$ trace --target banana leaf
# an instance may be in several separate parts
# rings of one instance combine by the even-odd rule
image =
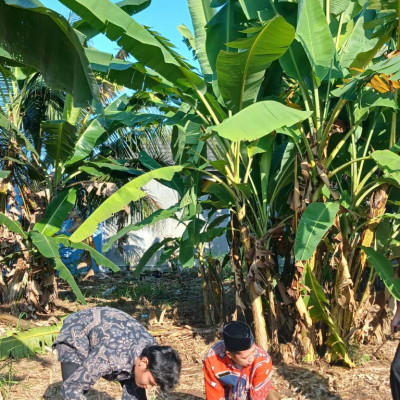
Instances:
[[[295,31],[292,25],[288,24],[283,17],[278,16],[259,28],[252,28],[244,31],[250,35],[246,40],[242,38],[228,44],[230,51],[221,51],[218,56],[217,61],[217,75],[220,92],[227,106],[232,109],[234,113],[254,103],[257,97],[266,70],[271,64],[275,60],[279,59],[287,50],[293,40],[295,35]],[[238,51],[232,51],[232,47],[238,49]]]
[[[255,103],[247,107],[231,117],[225,120],[221,124],[208,128],[218,133],[221,137],[226,138],[232,141],[241,140],[246,140],[250,141],[255,140],[272,132],[284,126],[289,127],[308,118],[313,113],[306,111],[300,111],[286,106],[276,101],[268,100]]]
[[[26,331],[14,333],[10,331],[5,337],[0,338],[0,360],[4,360],[8,358],[19,359],[33,356],[36,354],[42,354],[46,353],[53,343],[59,332],[63,324],[61,323],[48,327],[42,327],[30,329]]]
[[[70,286],[77,298],[82,304],[86,304],[85,299],[73,276],[67,267],[62,263],[58,248],[58,244],[55,238],[48,237],[37,231],[32,231],[28,234],[31,238],[33,243],[37,248],[41,254],[45,257],[49,259],[53,259],[55,263],[55,269],[59,271],[59,277],[67,282]]]
[[[320,242],[333,223],[340,206],[340,204],[335,202],[329,202],[325,203],[312,203],[307,207],[300,220],[297,232],[294,249],[296,261],[307,260],[310,258]]]
[[[161,39],[134,20],[129,14],[110,1],[106,0],[59,0],[65,5],[90,24],[95,29],[99,32],[104,33],[110,40],[115,41],[127,52],[131,54],[142,64],[154,70],[178,86],[191,87],[201,90],[205,90],[205,84],[203,80],[183,64],[182,60],[176,58],[169,49],[167,43],[162,44]]]
[[[132,201],[138,200],[147,195],[140,189],[152,179],[164,179],[168,181],[172,180],[175,173],[180,171],[184,168],[181,166],[170,166],[157,169],[146,173],[134,179],[122,187],[104,201],[72,235],[69,239],[74,242],[80,242],[85,239],[96,231],[98,224],[110,218],[115,213],[121,210]]]
[[[384,179],[396,184],[398,186],[400,186],[400,156],[397,154],[389,150],[379,150],[372,153],[371,152],[371,156],[377,164],[384,174]]]
[[[163,241],[153,243],[142,255],[139,262],[136,266],[134,272],[135,272],[135,276],[138,278],[141,272],[146,265],[147,263],[154,254],[166,244],[169,242],[172,242],[176,240],[175,238],[168,237],[161,240]]]
[[[330,68],[332,67],[335,50],[333,41],[329,27],[320,2],[319,0],[300,0],[299,5],[298,22],[296,31],[296,35],[302,44],[310,62],[319,84],[328,73]]]
[[[362,246],[361,247],[366,254],[369,264],[374,268],[385,284],[390,293],[400,302],[400,278],[394,276],[395,266],[383,255],[373,249]]]
[[[108,251],[115,242],[130,232],[139,230],[145,227],[149,227],[160,221],[170,218],[174,217],[175,215],[181,208],[180,206],[171,206],[170,208],[157,210],[149,216],[141,221],[133,224],[128,225],[123,228],[116,233],[103,247],[103,252]]]
[[[61,228],[63,223],[74,206],[75,205],[77,189],[72,188],[71,189],[62,191],[57,194],[50,203],[46,209],[45,213],[44,218],[35,224],[33,228],[34,229],[47,236],[51,236],[58,232]]]
[[[114,272],[120,271],[120,268],[114,263],[95,249],[87,244],[80,242],[75,243],[70,241],[68,237],[64,235],[60,235],[54,238],[58,243],[62,243],[66,247],[71,247],[75,249],[79,249],[88,251],[98,265],[104,266],[110,269]]]
[[[206,42],[207,36],[205,27],[210,20],[216,13],[215,8],[210,7],[211,0],[188,0],[188,5],[194,31],[194,38],[195,46],[191,46],[195,49],[196,56],[199,62],[202,73],[207,82],[211,80],[213,72],[209,62],[206,50]]]
[[[329,326],[330,330],[330,336],[327,340],[327,343],[337,355],[343,358],[343,360],[349,367],[353,367],[354,365],[347,352],[345,344],[340,336],[336,327],[330,315],[328,308],[329,304],[322,287],[317,280],[307,262],[304,269],[304,285],[310,290],[307,294],[303,296],[304,302],[309,312],[310,316],[314,322],[323,322]]]
[[[99,119],[93,119],[86,128],[84,132],[80,135],[78,139],[74,145],[73,155],[68,159],[66,164],[67,166],[84,159],[91,153],[95,146],[97,141],[100,137],[105,131],[105,130],[98,120]]]
[[[72,95],[76,106],[88,106],[92,100],[100,101],[99,88],[90,68],[82,46],[78,37],[74,30],[64,18],[57,13],[44,7],[39,1],[29,0],[0,0],[0,46],[7,50],[15,60],[40,71],[49,86],[66,91]]]
[[[22,237],[27,238],[27,234],[26,233],[23,229],[20,223],[11,219],[2,213],[0,213],[0,224],[4,225],[8,228],[7,229],[17,234],[20,234]]]

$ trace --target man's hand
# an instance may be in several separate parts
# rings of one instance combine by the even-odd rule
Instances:
[[[266,400],[279,400],[283,397],[274,389],[271,389],[268,393]]]

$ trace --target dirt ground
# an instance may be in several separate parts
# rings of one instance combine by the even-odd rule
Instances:
[[[180,383],[172,393],[159,393],[154,389],[148,393],[148,400],[196,400],[205,398],[202,373],[202,359],[209,346],[220,338],[220,327],[206,327],[196,322],[201,320],[201,291],[198,277],[193,275],[180,278],[171,294],[171,283],[161,277],[152,277],[136,284],[126,273],[115,277],[93,277],[84,282],[79,283],[88,301],[88,305],[84,306],[71,301],[72,296],[65,285],[60,285],[60,298],[56,300],[54,309],[49,313],[39,315],[37,320],[31,324],[38,326],[50,325],[62,316],[86,307],[96,305],[107,305],[121,309],[140,320],[157,339],[160,344],[172,346],[178,350],[182,358],[183,366]],[[276,363],[274,367],[274,386],[281,392],[284,400],[306,400],[310,399],[333,400],[341,400],[391,399],[389,380],[390,365],[399,342],[397,338],[389,339],[382,345],[370,345],[359,348],[356,353],[356,368],[350,369],[330,365],[323,361],[319,361],[312,364],[290,364]],[[0,361],[0,382],[4,397],[0,394],[0,400],[62,400],[58,390],[61,384],[61,375],[56,356],[50,352],[31,359]],[[118,383],[100,380],[87,395],[88,400],[116,400],[121,398],[121,391]],[[8,316],[5,307],[0,312],[0,334],[13,326],[13,319]],[[136,287],[134,297],[128,286]],[[123,280],[125,291],[119,291]],[[166,286],[159,285],[163,281]],[[165,297],[167,286],[169,291]]]

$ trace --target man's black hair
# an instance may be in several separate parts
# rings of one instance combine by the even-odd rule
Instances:
[[[156,345],[150,346],[144,348],[139,358],[147,357],[148,361],[148,369],[151,373],[155,381],[160,387],[162,391],[173,389],[178,382],[181,370],[181,361],[179,355],[176,350],[169,346],[161,346]]]

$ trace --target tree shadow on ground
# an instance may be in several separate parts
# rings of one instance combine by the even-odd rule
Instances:
[[[60,390],[62,382],[55,382],[57,383],[50,384],[43,395],[43,399],[54,400],[63,400],[63,398],[60,393]],[[87,399],[88,400],[116,400],[112,397],[107,394],[94,389],[90,389],[86,395]]]
[[[331,390],[329,383],[329,378],[314,370],[297,366],[288,365],[283,363],[276,364],[276,374],[285,379],[290,385],[289,391],[293,394],[302,395],[304,399],[333,400],[341,400],[342,398],[339,394]],[[280,390],[285,395],[285,390]]]

